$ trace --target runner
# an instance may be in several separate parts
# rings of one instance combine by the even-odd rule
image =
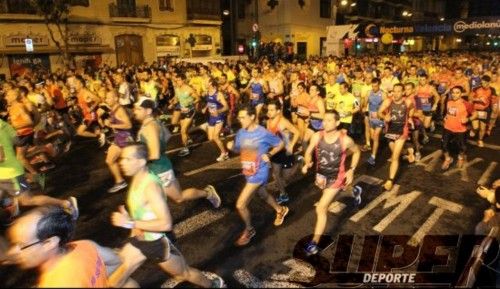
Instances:
[[[161,269],[173,276],[177,280],[190,282],[203,288],[221,288],[225,285],[220,276],[213,280],[209,280],[198,270],[188,266],[185,259],[180,252],[162,232],[173,230],[173,221],[162,190],[164,182],[148,170],[147,162],[151,158],[147,156],[149,150],[144,144],[133,144],[123,148],[120,165],[125,175],[132,177],[131,183],[127,198],[127,205],[130,215],[124,206],[120,206],[119,211],[112,213],[111,221],[114,226],[132,230],[131,236],[126,244],[121,250],[120,255],[123,259],[123,264],[109,277],[111,287],[122,287],[131,274],[135,271],[147,260],[157,263]]]
[[[386,98],[386,94],[380,89],[380,81],[377,77],[372,80],[372,90],[368,94],[368,106],[367,117],[369,121],[370,127],[370,137],[373,142],[371,154],[367,161],[370,165],[374,166],[376,162],[376,156],[377,156],[380,139],[380,135],[384,126],[384,122],[380,119],[378,115],[378,111],[381,105]]]
[[[73,215],[74,219],[77,219],[79,214],[76,198],[71,197],[66,200],[57,199],[44,195],[32,195],[29,186],[24,177],[24,170],[22,165],[17,159],[13,148],[16,137],[16,133],[12,126],[0,119],[0,206],[10,213],[6,220],[2,220],[7,224],[12,222],[19,212],[19,206],[31,206],[54,205],[60,206],[64,208]]]
[[[410,99],[403,99],[403,92],[404,88],[403,85],[398,83],[393,88],[392,99],[386,99],[379,108],[378,113],[380,119],[384,119],[387,128],[385,136],[389,141],[389,146],[392,152],[391,159],[391,164],[389,170],[389,177],[383,187],[387,190],[391,190],[399,167],[399,159],[409,133],[409,127],[413,127],[413,104]]]
[[[201,126],[203,130],[207,133],[208,139],[210,141],[214,141],[221,153],[219,157],[217,158],[217,162],[222,162],[229,159],[229,155],[224,146],[220,138],[220,134],[224,126],[224,122],[226,118],[225,115],[229,108],[225,98],[218,88],[218,84],[216,80],[212,78],[208,82],[206,101],[207,103],[206,107],[202,110],[204,113],[208,110],[209,115],[208,122]]]
[[[303,141],[303,147],[305,148],[310,139],[314,133],[323,129],[322,122],[324,117],[325,107],[324,101],[319,94],[319,86],[313,83],[309,88],[309,99],[307,104],[307,108],[302,110],[302,113],[307,113],[307,117],[306,121],[308,125],[306,129]]]
[[[270,159],[271,161],[273,176],[278,186],[280,193],[279,197],[277,199],[277,203],[281,204],[289,201],[289,197],[285,190],[286,182],[288,177],[294,174],[294,170],[290,170],[295,164],[294,148],[299,139],[299,130],[283,116],[281,103],[277,100],[273,100],[267,104],[267,114],[268,118],[267,125],[267,130],[273,134],[281,138],[284,143],[285,148],[280,151]]]
[[[90,240],[82,240],[70,242],[74,234],[75,222],[71,214],[56,206],[44,206],[32,210],[15,221],[8,233],[11,245],[8,254],[8,260],[18,265],[23,269],[39,269],[37,288],[44,288],[65,287],[98,288],[109,287],[107,277],[118,268],[121,262],[120,257],[111,249],[102,247]]]
[[[285,217],[289,211],[288,207],[278,205],[276,201],[267,191],[265,186],[268,180],[269,174],[269,163],[271,158],[284,148],[284,143],[276,136],[257,124],[256,112],[255,107],[250,105],[240,109],[238,113],[238,118],[242,127],[236,135],[235,140],[227,143],[227,149],[241,154],[241,161],[244,174],[246,178],[246,184],[240,194],[236,203],[237,210],[245,225],[245,228],[235,244],[237,246],[243,246],[248,244],[255,235],[256,232],[252,225],[250,212],[248,208],[249,203],[255,192],[273,208],[276,212],[275,226],[280,226],[283,222]]]
[[[479,130],[478,139],[478,147],[484,147],[484,143],[483,140],[491,117],[493,100],[496,96],[496,91],[490,86],[491,78],[487,75],[481,76],[481,86],[475,89],[471,94],[471,100],[473,104],[474,108],[478,115],[478,118],[472,122],[472,128],[470,132],[470,136],[474,137]]]
[[[106,138],[104,133],[102,133],[99,127],[97,120],[97,114],[95,111],[99,104],[99,98],[88,90],[85,86],[85,82],[81,76],[76,76],[74,81],[76,93],[77,93],[78,105],[82,113],[83,117],[77,130],[77,135],[84,137],[94,137],[98,138],[99,143],[101,147],[105,145]]]
[[[226,74],[222,74],[221,78],[219,80],[219,88],[226,98],[226,102],[228,103],[229,108],[229,112],[227,113],[226,126],[231,134],[233,133],[233,121],[236,116],[237,111],[237,107],[240,101],[240,94],[236,88],[230,83]]]
[[[152,173],[156,174],[162,182],[162,186],[165,194],[177,203],[181,203],[185,201],[202,198],[206,198],[215,208],[219,208],[221,204],[221,200],[213,186],[209,185],[203,190],[192,188],[186,189],[182,191],[179,182],[175,177],[172,165],[165,152],[167,148],[168,134],[168,130],[162,128],[161,124],[153,117],[153,111],[155,108],[155,103],[150,99],[146,97],[141,97],[135,105],[134,112],[135,117],[142,125],[137,135],[138,140],[146,144],[149,152],[149,162],[148,166]]]
[[[250,104],[255,107],[256,111],[257,120],[259,120],[260,113],[264,105],[265,99],[265,95],[270,90],[265,80],[262,78],[260,69],[254,68],[251,73],[252,78],[250,80],[245,90],[249,91],[250,99]]]
[[[183,147],[181,151],[179,152],[179,156],[183,157],[189,155],[190,153],[188,146],[188,130],[192,123],[195,113],[195,109],[194,105],[198,102],[198,96],[195,91],[192,87],[185,83],[187,77],[183,74],[179,74],[173,79],[176,83],[175,90],[175,96],[172,104],[176,106],[174,112],[172,119],[172,125],[177,125],[180,121],[180,130]]]
[[[340,122],[339,129],[344,130],[350,135],[352,134],[352,129],[353,115],[359,111],[360,105],[356,98],[348,91],[349,85],[345,82],[340,82],[339,85],[339,93],[335,97],[334,102],[334,106],[335,110],[339,113],[340,117]]]
[[[433,114],[436,111],[439,100],[439,95],[434,87],[428,83],[428,77],[425,73],[418,76],[419,83],[416,87],[416,109],[420,111],[423,116],[423,127],[424,125],[423,134],[423,142],[424,144],[428,143],[429,139],[427,135],[426,129],[430,129],[431,133],[435,130],[435,126],[432,120]]]
[[[315,133],[312,138],[306,151],[304,157],[304,165],[301,173],[306,174],[309,168],[313,167],[312,154],[314,149],[317,161],[316,166],[316,184],[322,191],[322,195],[316,209],[317,221],[315,226],[313,239],[307,245],[305,250],[308,255],[319,253],[318,243],[326,228],[328,208],[338,193],[352,183],[355,169],[359,161],[361,152],[358,147],[350,137],[343,131],[337,129],[340,123],[340,115],[335,111],[327,111],[323,122],[324,130]],[[350,169],[346,170],[345,165],[347,154],[347,150],[353,153]],[[356,194],[355,198],[360,202],[360,196]]]
[[[416,98],[415,88],[413,83],[410,82],[405,84],[405,90],[404,95],[405,99],[411,102],[414,109],[412,120],[414,125],[409,127],[411,134],[411,138],[413,143],[413,147],[409,149],[409,162],[412,163],[415,161],[420,161],[421,157],[421,150],[422,146],[419,141],[420,131],[423,130],[423,114],[415,108]],[[414,154],[414,160],[410,158]]]
[[[477,112],[473,111],[473,106],[461,97],[465,91],[462,86],[456,86],[451,89],[451,98],[447,103],[447,113],[444,120],[444,126],[442,140],[442,147],[445,157],[445,159],[442,165],[442,170],[447,170],[453,161],[453,159],[450,155],[450,144],[454,139],[458,145],[459,151],[457,167],[461,168],[463,166],[465,159],[467,132],[467,122],[477,119]]]
[[[114,178],[115,184],[107,191],[110,193],[115,193],[127,187],[127,184],[122,175],[118,163],[118,159],[121,153],[121,149],[126,146],[128,142],[132,140],[132,136],[130,131],[132,127],[131,121],[124,107],[119,102],[120,98],[115,90],[107,92],[106,97],[106,102],[110,109],[109,118],[105,119],[104,123],[106,127],[108,127],[114,131],[114,140],[107,151],[106,162]]]

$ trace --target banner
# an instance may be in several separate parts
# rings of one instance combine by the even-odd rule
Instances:
[[[9,64],[10,72],[12,77],[16,76],[30,76],[34,71],[39,72],[50,72],[50,62],[48,54],[27,54],[25,55],[15,55],[9,56]]]

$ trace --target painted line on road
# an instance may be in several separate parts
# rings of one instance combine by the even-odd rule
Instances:
[[[496,150],[500,150],[500,146],[498,145],[484,143],[484,147]],[[440,134],[431,134],[431,136],[435,138],[442,139],[442,135]],[[477,146],[478,143],[476,141],[468,140],[468,143]]]
[[[223,209],[214,211],[215,210],[206,210],[179,223],[174,226],[174,232],[178,239],[180,238],[202,228],[221,219],[230,213],[230,210],[226,208]]]
[[[238,156],[229,159],[223,162],[217,162],[207,166],[205,166],[201,168],[193,170],[183,173],[184,176],[193,176],[191,175],[197,174],[204,171],[214,169],[214,170],[229,169],[241,169],[241,166],[240,157]]]
[[[498,164],[497,162],[491,162],[488,167],[484,172],[480,178],[477,182],[478,185],[482,185],[484,186],[488,183],[492,173]]]
[[[234,279],[242,285],[247,288],[301,288],[304,287],[294,283],[278,281],[273,281],[261,280],[249,272],[242,269],[234,271],[233,275]]]
[[[189,145],[188,144],[188,148],[190,148],[202,145],[206,143],[213,142],[209,140],[206,140],[206,141],[198,143],[193,143]],[[173,149],[166,151],[167,154],[174,153],[179,151],[183,149],[184,147],[181,146],[181,147]],[[234,136],[235,136],[235,134],[231,134],[229,135],[224,137],[224,139],[220,139],[223,141],[228,139]]]

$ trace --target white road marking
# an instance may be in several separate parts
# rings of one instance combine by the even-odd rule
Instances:
[[[206,210],[179,223],[174,226],[174,232],[178,239],[180,238],[202,228],[208,225],[221,219],[230,213],[230,211],[228,208],[224,208],[220,210]]]
[[[421,241],[424,237],[432,228],[437,222],[443,213],[448,210],[454,213],[460,213],[464,207],[462,205],[437,197],[432,197],[428,203],[437,207],[431,215],[412,237],[407,244],[413,246],[417,246]]]
[[[482,185],[484,186],[488,184],[492,173],[498,164],[497,162],[491,162],[480,178],[477,182],[478,185]]]
[[[172,278],[170,278],[161,285],[161,288],[173,288],[180,284],[181,282],[176,279]],[[200,272],[206,277],[211,280],[213,280],[218,277],[221,277],[216,274],[211,272],[204,271]],[[222,287],[219,288],[227,288],[227,286],[224,280],[224,283]]]
[[[308,263],[301,261],[297,259],[288,259],[282,263],[286,266],[291,269],[288,273],[284,274],[280,274],[274,273],[269,279],[275,281],[296,282],[310,282],[314,277],[316,272],[313,266]]]
[[[247,288],[303,288],[299,285],[294,283],[289,282],[277,281],[266,281],[261,280],[249,272],[242,269],[237,269],[233,274],[234,279],[240,283],[243,286]]]
[[[231,169],[241,169],[241,166],[240,157],[238,156],[229,159],[223,162],[217,162],[210,165],[183,173],[183,175],[187,176],[191,176],[208,170],[212,170]]]
[[[459,172],[461,172],[461,180],[465,182],[468,182],[468,178],[467,169],[475,164],[483,161],[483,159],[481,158],[475,158],[475,159],[469,162],[469,161],[464,162],[462,168],[458,168],[458,167],[447,171],[442,175],[446,176],[450,176],[452,174]]]
[[[211,142],[212,141],[207,140],[206,141],[199,143],[193,143],[189,145],[188,144],[188,148],[190,148],[202,145],[203,144]],[[177,152],[183,149],[182,145],[181,147],[180,147],[166,151],[167,154],[169,154]],[[224,140],[228,139],[236,135],[234,134],[232,134],[225,137]]]
[[[434,171],[434,170],[436,166],[440,160],[442,155],[442,150],[437,150],[432,153],[422,158],[421,159],[420,161],[416,162],[416,165],[425,167],[425,171],[430,172]]]

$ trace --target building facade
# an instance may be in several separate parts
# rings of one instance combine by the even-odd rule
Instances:
[[[220,0],[156,0],[152,1],[140,0],[73,0],[70,9],[67,27],[68,50],[74,57],[77,66],[83,67],[104,64],[115,66],[123,63],[132,64],[150,63],[164,57],[210,57],[220,54],[221,25]],[[0,0],[0,73],[7,76],[21,73],[24,69],[49,69],[54,71],[64,66],[63,59],[56,45],[56,41],[63,42],[56,25],[49,25],[55,37],[51,36],[42,16],[38,16],[29,4],[29,0]],[[61,32],[66,33],[64,24]],[[189,44],[194,39],[195,45]],[[29,52],[31,43],[33,51]]]
[[[237,15],[236,34],[237,42],[248,44],[254,36],[253,27],[257,23],[260,34],[260,40],[264,42],[269,42],[273,41],[282,43],[289,42],[293,44],[294,52],[299,55],[309,56],[310,55],[320,55],[327,32],[326,27],[334,24],[333,4],[333,0],[277,0],[273,1],[263,0],[238,0],[233,6],[234,10]]]

